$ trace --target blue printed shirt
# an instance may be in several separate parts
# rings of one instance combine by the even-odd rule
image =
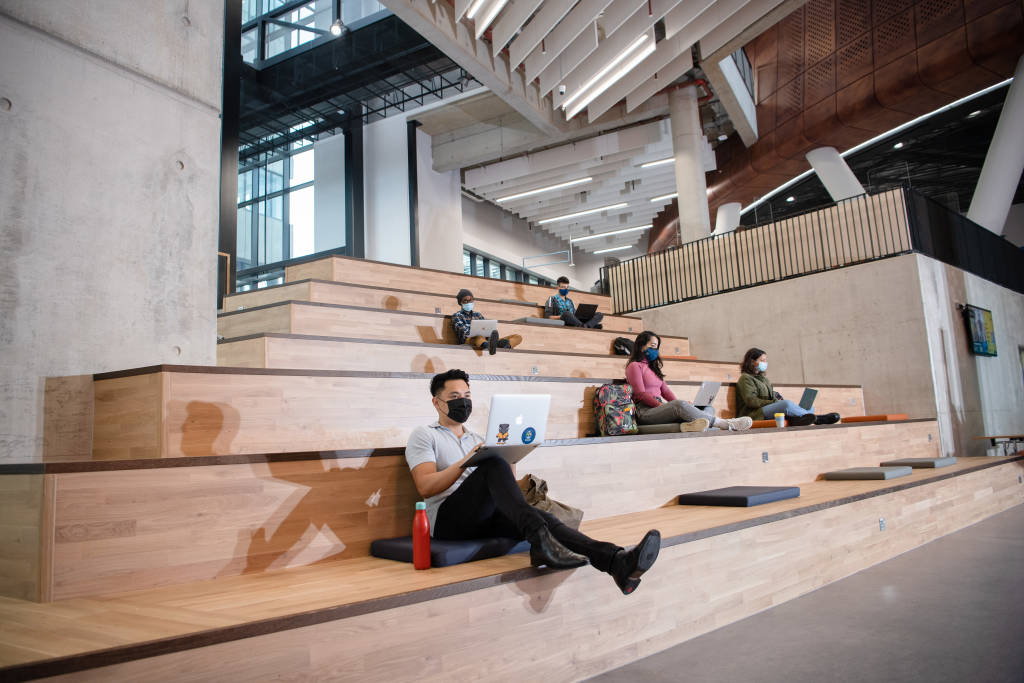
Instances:
[[[475,319],[480,320],[485,319],[483,315],[475,311],[468,313],[460,309],[452,315],[452,323],[457,339],[457,343],[462,344],[466,343],[471,327],[471,321]]]

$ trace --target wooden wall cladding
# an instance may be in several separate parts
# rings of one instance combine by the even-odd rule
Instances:
[[[733,138],[717,148],[720,171],[708,176],[709,200],[712,217],[720,204],[736,201],[746,204],[809,167],[804,156],[809,149],[831,145],[843,150],[959,98],[1011,76],[1024,48],[1024,5],[1018,0],[811,0],[744,46],[755,74],[756,110],[759,140],[749,149]]]

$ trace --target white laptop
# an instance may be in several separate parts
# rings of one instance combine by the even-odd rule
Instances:
[[[489,457],[501,457],[511,464],[518,462],[544,441],[551,400],[551,395],[499,395],[492,396],[487,429],[484,443],[477,452],[463,467],[470,467]]]
[[[692,403],[697,407],[704,407],[712,405],[717,394],[721,386],[721,382],[705,381],[701,385]]]
[[[474,319],[471,322],[470,332],[468,336],[471,338],[477,336],[489,337],[493,331],[497,330],[498,320]]]

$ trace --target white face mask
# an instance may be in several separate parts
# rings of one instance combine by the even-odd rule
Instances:
[[[462,308],[464,312],[469,312],[473,311],[474,305],[473,301],[468,303],[465,303],[461,305]]]
[[[768,366],[767,362],[759,362],[757,366],[758,370],[763,373],[766,372]]]

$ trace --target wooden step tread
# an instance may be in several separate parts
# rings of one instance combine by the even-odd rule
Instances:
[[[73,599],[44,605],[0,597],[0,622],[19,625],[0,634],[0,676],[13,679],[57,675],[332,621],[470,592],[550,573],[529,568],[526,553],[439,569],[415,572],[410,565],[368,557],[255,575],[246,575],[108,596],[102,599]],[[636,542],[647,528],[660,528],[665,548],[755,527],[1024,460],[1024,455],[963,458],[956,465],[940,470],[918,470],[898,482],[870,481],[799,483],[802,497],[751,508],[715,508],[692,506],[672,506],[584,523],[583,530],[597,538],[624,545]],[[608,599],[624,600],[608,581]]]
[[[0,463],[0,475],[35,474],[54,474],[190,467],[209,467],[227,465],[315,461],[339,459],[404,456],[404,447],[386,447],[382,448],[357,448],[342,450],[200,456],[99,460],[53,460],[42,462]],[[555,448],[569,446],[581,446],[594,447],[607,445],[682,439],[721,438],[734,438],[744,433],[713,430],[702,432],[626,435],[601,437],[597,436],[568,439],[548,439],[539,448]],[[788,432],[865,427],[873,423],[810,426],[789,428]],[[909,424],[935,422],[931,417],[888,422],[892,424]]]

